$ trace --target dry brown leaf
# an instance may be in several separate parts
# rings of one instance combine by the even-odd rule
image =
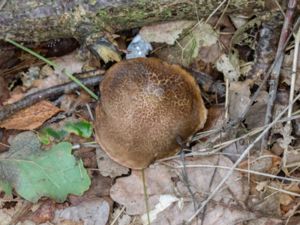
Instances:
[[[98,167],[100,174],[106,177],[108,176],[112,178],[114,178],[120,176],[124,174],[128,174],[130,169],[119,164],[114,161],[100,148],[96,148],[96,154]]]
[[[248,103],[250,102],[250,90],[249,83],[247,82],[232,82],[230,83],[229,94],[229,111],[230,119],[233,120],[239,119],[243,114],[246,111]]]
[[[0,76],[0,107],[2,106],[4,101],[6,101],[9,97],[10,96],[8,87],[7,83],[4,79],[4,78]]]
[[[288,124],[280,123],[276,123],[272,128],[271,135],[274,135],[274,140],[279,144],[279,146],[283,148],[284,149],[288,149],[289,146],[295,138],[291,135],[291,128]],[[285,103],[281,104],[279,103],[275,103],[273,111],[273,118],[275,118],[286,108],[287,104]],[[275,134],[280,134],[281,136],[282,137],[278,138],[278,135],[277,136],[273,134]]]
[[[186,185],[182,180],[182,173],[181,169],[172,169],[164,165],[155,164],[145,170],[146,180],[150,211],[150,216],[154,221],[150,224],[160,225],[167,224],[171,221],[171,225],[181,224],[185,220],[189,219],[194,211],[194,204]],[[237,221],[245,219],[252,219],[256,217],[253,214],[241,209],[239,205],[236,201],[243,202],[247,199],[248,193],[248,187],[243,177],[238,172],[234,172],[227,182],[223,190],[214,197],[213,203],[209,204],[207,208],[208,213],[205,218],[204,224],[208,225],[213,224],[223,225],[228,224],[233,224]],[[197,159],[186,159],[185,163],[187,166],[192,165],[196,167],[186,169],[191,189],[195,194],[195,200],[197,204],[205,198],[207,193],[211,192],[226,174],[227,170],[217,168],[211,188],[209,184],[215,170],[209,167],[217,164],[227,167],[231,167],[232,163],[229,159],[223,156],[211,156]],[[141,171],[133,170],[131,175],[127,177],[117,179],[116,183],[111,189],[111,197],[117,202],[126,206],[126,212],[130,215],[142,215],[145,222],[146,214]],[[209,166],[204,168],[197,168],[197,164]],[[214,203],[221,203],[217,208]],[[218,219],[216,222],[216,215],[218,215]]]
[[[242,162],[239,166],[239,168],[247,170],[249,169],[250,170],[264,173],[273,174],[275,175],[279,173],[280,169],[281,161],[281,157],[279,157],[275,155],[270,152],[265,150],[266,151],[261,152],[262,154],[258,156],[251,156],[246,160]],[[257,175],[253,175],[253,177],[254,177],[260,181],[270,179],[270,178],[262,176]]]
[[[282,68],[280,72],[282,73],[280,75],[282,79],[282,83],[283,82],[287,84],[290,85],[291,81],[291,71],[292,65],[294,58],[294,50],[295,49],[291,50],[289,54],[285,54],[284,56],[284,60]],[[295,91],[299,91],[300,89],[300,76],[296,76],[295,89]],[[300,67],[300,58],[298,57],[297,67],[297,71],[299,71]]]
[[[38,208],[28,215],[25,215],[24,218],[33,222],[38,223],[36,224],[41,224],[45,222],[50,221],[54,218],[55,202],[51,200],[44,200],[46,201],[42,201],[38,204],[35,205],[38,207]]]
[[[7,129],[27,130],[31,130],[35,129],[39,127],[47,120],[56,114],[61,111],[60,109],[49,102],[50,101],[43,101],[39,102],[12,115],[12,116],[5,120],[0,123],[0,127]]]
[[[207,60],[213,60],[214,63],[216,58],[217,57],[222,54],[220,53],[221,49],[216,45],[219,37],[218,33],[214,31],[213,27],[206,23],[198,22],[196,26],[194,26],[190,33],[180,40],[179,39],[178,44],[161,49],[156,52],[159,57],[160,58],[172,64],[180,64],[187,67],[196,60],[198,60],[199,52],[203,51],[200,58],[205,58],[207,62]],[[208,51],[211,50],[211,52]]]
[[[2,201],[0,207],[0,225],[11,225],[14,220],[12,219],[15,218],[20,215],[15,215],[18,213],[22,212],[22,210],[24,207],[25,202],[19,199],[11,202],[13,203],[15,202],[16,203],[15,207],[13,204],[9,207],[5,206],[5,202],[8,203],[10,202],[2,199]]]
[[[247,124],[247,128],[250,129],[251,129],[263,126],[264,124],[266,112],[267,105],[268,99],[268,93],[265,91],[261,91],[258,96],[254,104],[250,107],[249,111],[246,116],[245,120],[245,124]]]
[[[107,203],[104,199],[98,198],[99,199],[95,199],[88,201],[82,202],[81,204],[63,209],[58,209],[55,213],[55,217],[53,221],[56,224],[62,224],[62,222],[66,220],[71,221],[76,224],[83,222],[82,224],[87,225],[106,225],[106,224],[108,220],[110,209],[109,203]]]
[[[237,81],[240,75],[239,61],[238,58],[237,54],[232,54],[231,56],[225,55],[227,54],[222,54],[218,59],[216,63],[216,67],[218,70],[219,71],[223,73],[224,77],[230,80],[231,81]]]
[[[154,25],[146,26],[141,29],[139,33],[145,41],[149,42],[164,43],[171,45],[173,45],[177,39],[178,39],[180,34],[186,29],[190,28],[196,23],[195,21],[181,20],[179,21],[173,21]]]
[[[203,129],[200,131],[203,132],[208,131],[216,129],[221,129],[224,124],[224,122],[225,110],[223,106],[213,106],[208,109],[207,118],[206,122]],[[221,137],[220,132],[208,136],[205,141],[212,142],[214,142]],[[196,146],[195,150],[197,148]],[[201,142],[200,144],[202,144]]]
[[[247,225],[282,225],[283,223],[283,221],[279,219],[274,218],[270,218],[264,217],[262,218],[260,218],[252,220],[247,223]]]
[[[33,81],[33,87],[35,87],[30,90],[30,93],[47,88],[61,84],[70,81],[70,79],[64,74],[63,69],[67,69],[71,74],[75,73],[79,73],[82,72],[83,67],[86,62],[82,60],[78,57],[78,51],[75,51],[67,55],[57,58],[53,60],[53,62],[60,66],[54,70],[48,65],[46,65],[40,69],[40,79]]]

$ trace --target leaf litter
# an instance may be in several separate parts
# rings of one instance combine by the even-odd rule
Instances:
[[[211,115],[204,130],[195,136],[184,161],[177,156],[173,156],[171,161],[166,159],[145,169],[149,206],[149,214],[153,224],[181,224],[187,221],[191,224],[254,224],[258,225],[277,224],[294,220],[299,204],[299,190],[297,183],[299,159],[298,155],[299,143],[296,130],[299,121],[293,120],[294,133],[286,124],[286,118],[272,126],[267,149],[260,149],[260,144],[250,145],[266,127],[265,123],[266,105],[269,101],[268,85],[262,85],[263,79],[271,65],[276,47],[272,46],[275,39],[267,40],[266,29],[273,24],[266,19],[233,16],[230,21],[227,15],[210,17],[207,22],[197,21],[177,21],[143,27],[138,33],[154,46],[153,54],[171,63],[177,63],[197,72],[206,72],[212,81],[226,82],[226,98],[217,96],[206,89],[203,94]],[[110,211],[114,211],[110,221],[116,224],[147,224],[147,217],[141,172],[124,168],[109,159],[96,145],[92,151],[83,146],[93,146],[89,139],[92,134],[91,127],[84,123],[78,124],[73,123],[63,129],[50,126],[43,127],[39,132],[42,142],[48,145],[47,156],[55,153],[57,148],[67,149],[67,156],[72,158],[75,167],[79,166],[81,172],[85,171],[81,162],[70,154],[71,146],[63,142],[56,144],[66,139],[77,142],[81,152],[90,156],[83,160],[84,165],[90,165],[89,175],[106,186],[95,185],[105,190],[105,198],[92,187],[92,193],[78,197],[68,196],[68,206],[59,204],[54,206],[55,218],[54,223],[80,224],[107,223]],[[4,90],[4,104],[15,100],[36,89],[58,84],[64,80],[59,71],[54,71],[48,65],[38,70],[33,70],[22,77],[23,87],[12,90],[10,100]],[[290,84],[290,68],[293,64],[293,47],[289,46],[286,51],[281,73],[281,78],[272,117],[276,118],[288,104],[288,91]],[[82,95],[78,92],[74,95],[65,95],[58,101],[65,112],[63,117],[55,117],[49,114],[35,126],[26,129],[37,129],[52,117],[51,125],[70,116],[82,118],[91,121],[94,116],[79,104],[72,107],[73,100]],[[10,163],[9,168],[18,175],[12,178],[4,173],[1,185],[2,189],[14,196],[10,184],[22,198],[35,201],[44,195],[60,201],[65,200],[70,191],[56,196],[52,193],[35,195],[24,193],[18,189],[20,183],[16,182],[21,174],[15,164]],[[74,65],[74,72],[82,72],[85,63],[78,59],[77,53],[73,53],[60,59],[62,63]],[[14,153],[10,156],[6,156],[15,149],[12,141],[9,153],[2,154],[4,161],[14,156],[19,160],[39,160],[38,156],[30,159],[31,152],[20,154]],[[228,169],[233,171],[218,192],[214,191],[228,174]],[[240,162],[240,157],[245,151],[249,151],[248,157],[235,167],[235,162]],[[202,203],[207,203],[197,218],[192,220]],[[1,208],[0,215],[8,221],[10,216]],[[80,103],[92,104],[91,99],[82,98]],[[228,128],[227,123],[242,119],[240,122]],[[42,156],[43,151],[39,145],[36,151]],[[34,72],[40,72],[40,77],[31,77],[27,75],[39,75]],[[299,91],[297,78],[294,91]],[[262,39],[270,45],[260,45]],[[299,103],[295,102],[295,111],[299,109]],[[77,194],[88,188],[86,184]],[[56,161],[55,167],[59,168],[60,161]],[[261,88],[256,98],[254,93]],[[81,138],[73,138],[78,134]],[[224,101],[228,101],[227,108]],[[101,218],[94,216],[101,214]],[[253,148],[250,153],[249,146]]]

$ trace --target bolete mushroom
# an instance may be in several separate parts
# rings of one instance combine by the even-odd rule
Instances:
[[[206,120],[207,111],[202,100],[200,90],[193,77],[186,71],[177,65],[171,65],[158,59],[152,58],[138,58],[120,62],[112,66],[106,73],[105,77],[100,85],[101,99],[96,109],[96,117],[95,126],[96,140],[104,151],[115,161],[124,166],[135,169],[142,169],[146,167],[157,159],[173,155],[179,150],[179,146],[176,140],[178,136],[183,140],[187,140],[193,133],[202,128]]]

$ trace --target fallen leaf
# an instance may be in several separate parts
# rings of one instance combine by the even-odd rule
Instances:
[[[107,63],[111,61],[114,62],[114,61],[118,62],[121,61],[121,57],[120,53],[115,46],[110,43],[110,42],[103,38],[100,38],[102,39],[96,41],[96,43],[94,43],[91,45],[89,45],[89,49],[102,59],[105,63]]]
[[[188,34],[180,40],[178,40],[178,44],[171,46],[167,46],[167,47],[157,51],[157,54],[160,58],[173,64],[180,64],[187,67],[195,60],[197,59],[202,48],[203,48],[206,53],[200,54],[202,58],[203,57],[208,55],[208,47],[210,50],[210,46],[214,50],[209,57],[213,60],[220,54],[219,51],[220,49],[214,44],[217,44],[219,35],[214,30],[210,25],[202,22],[198,22]]]
[[[230,83],[229,92],[229,111],[230,119],[233,120],[239,119],[244,113],[247,109],[247,105],[249,104],[250,100],[250,88],[248,82],[232,82]]]
[[[278,143],[280,147],[284,149],[288,149],[290,145],[295,138],[292,135],[292,127],[287,124],[281,123],[276,123],[272,128],[271,133],[274,137],[274,143],[275,141]],[[273,118],[276,118],[282,111],[282,110],[286,108],[287,104],[283,103],[282,104],[277,102],[278,103],[275,103],[273,111]],[[278,133],[280,136],[282,137],[278,137]],[[289,151],[285,151],[286,154]]]
[[[282,225],[283,223],[284,222],[280,219],[272,218],[265,217],[260,218],[251,220],[246,224],[249,225]]]
[[[280,71],[280,76],[283,83],[285,83],[290,86],[291,80],[291,70],[294,58],[294,49],[288,53],[284,54],[284,59],[283,63],[282,68]],[[300,76],[296,76],[295,87],[294,87],[296,92],[300,90]],[[300,58],[298,57],[297,67],[297,71],[299,71],[300,67]]]
[[[208,109],[207,118],[206,122],[203,129],[201,129],[201,133],[200,134],[203,132],[205,133],[205,132],[216,129],[221,129],[224,124],[224,120],[225,110],[223,106],[213,106]],[[220,139],[221,135],[221,131],[216,133],[211,134],[205,138],[205,141],[208,142],[216,142],[216,140]],[[192,149],[197,149],[197,143],[194,148],[194,146],[193,145]],[[199,143],[200,145],[204,143]]]
[[[195,210],[192,198],[186,184],[182,179],[182,169],[178,168],[171,168],[164,165],[154,164],[145,170],[146,181],[150,214],[151,220],[151,224],[160,225],[166,224],[172,220],[172,225],[181,224],[192,216]],[[247,199],[248,193],[248,186],[239,172],[234,172],[232,176],[227,181],[224,189],[214,197],[213,203],[207,205],[207,210],[208,214],[205,218],[204,224],[208,225],[215,224],[221,225],[233,224],[237,221],[244,219],[255,218],[254,214],[240,208],[236,200],[243,202]],[[211,156],[196,159],[188,158],[185,160],[186,170],[190,188],[194,195],[194,199],[197,204],[204,200],[207,193],[214,189],[225,175],[228,170],[218,169],[216,170],[210,166],[217,165],[231,167],[232,163],[229,159],[223,156]],[[111,189],[111,196],[113,200],[126,207],[126,212],[130,215],[142,215],[146,213],[141,171],[132,170],[132,174],[127,177],[123,177],[118,179]],[[214,179],[210,188],[210,180],[215,172]],[[214,203],[222,203],[217,207]],[[176,166],[175,161],[171,165]],[[145,222],[145,214],[143,217]]]
[[[180,34],[185,30],[192,27],[196,22],[195,21],[181,20],[179,21],[174,21],[162,23],[154,25],[146,26],[141,29],[139,33],[145,41],[149,42],[164,43],[171,45],[173,45],[177,39],[178,39]]]
[[[27,130],[31,130],[35,129],[39,127],[47,120],[56,114],[61,111],[59,108],[53,105],[48,101],[41,101],[31,106],[19,111],[0,123],[0,127],[7,129]]]
[[[56,210],[55,215],[53,222],[57,224],[62,224],[62,221],[66,220],[71,221],[76,223],[83,222],[84,225],[106,225],[109,217],[110,209],[109,203],[104,200],[105,199],[97,198],[99,199],[95,199],[88,201],[82,202],[82,203],[76,206],[69,207],[64,209]]]
[[[249,109],[249,111],[246,116],[245,119],[245,124],[246,124],[248,129],[252,129],[263,126],[264,125],[266,112],[268,99],[268,93],[265,91],[261,91],[258,96],[256,100],[253,104]]]
[[[92,178],[92,182],[90,188],[81,196],[70,195],[68,199],[71,204],[73,205],[77,205],[85,201],[99,197],[109,197],[110,193],[110,189],[112,185],[113,181],[111,178],[105,177],[100,174],[96,173],[98,174],[93,174]]]
[[[98,167],[100,174],[106,177],[108,176],[112,178],[114,178],[129,173],[129,168],[123,166],[117,163],[110,158],[100,147],[96,148],[96,154]]]
[[[281,168],[281,157],[277,156],[266,150],[259,152],[259,155],[255,155],[248,157],[248,159],[240,163],[239,168],[246,170],[250,170],[265,173],[271,174],[275,175],[278,174]],[[254,177],[259,181],[267,180],[271,178],[269,178],[264,176],[256,175],[251,175]]]
[[[8,81],[5,81],[3,77],[0,76],[0,107],[2,106],[4,101],[6,101],[9,97],[10,96],[8,87],[7,82]]]
[[[227,79],[229,79],[229,81],[238,81],[239,75],[240,77],[239,63],[238,56],[235,54],[233,54],[229,56],[225,54],[222,54],[218,59],[216,63],[216,67],[218,71],[222,72]]]
[[[12,221],[12,216],[11,216],[7,213],[2,210],[0,210],[0,225],[10,225],[11,219]]]
[[[37,205],[38,208],[31,213],[28,213],[31,215],[25,215],[25,218],[38,224],[40,224],[53,220],[54,217],[55,203],[54,201],[47,199],[47,200],[40,202],[41,203]]]
[[[28,132],[19,133],[13,140],[9,151],[1,154],[0,167],[0,179],[8,182],[15,189],[18,194],[27,200],[35,203],[40,197],[45,196],[55,199],[57,201],[61,202],[65,200],[68,194],[80,195],[90,187],[90,179],[86,171],[83,166],[82,161],[76,160],[72,154],[71,156],[72,146],[69,142],[62,142],[54,146],[49,151],[42,151],[38,137],[32,132]]]

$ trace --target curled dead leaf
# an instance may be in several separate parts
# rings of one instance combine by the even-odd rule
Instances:
[[[31,130],[35,129],[39,127],[47,120],[62,110],[58,108],[48,101],[41,101],[29,107],[22,110],[21,110],[5,120],[1,122],[0,123],[0,127],[3,128],[7,129],[26,130]]]

